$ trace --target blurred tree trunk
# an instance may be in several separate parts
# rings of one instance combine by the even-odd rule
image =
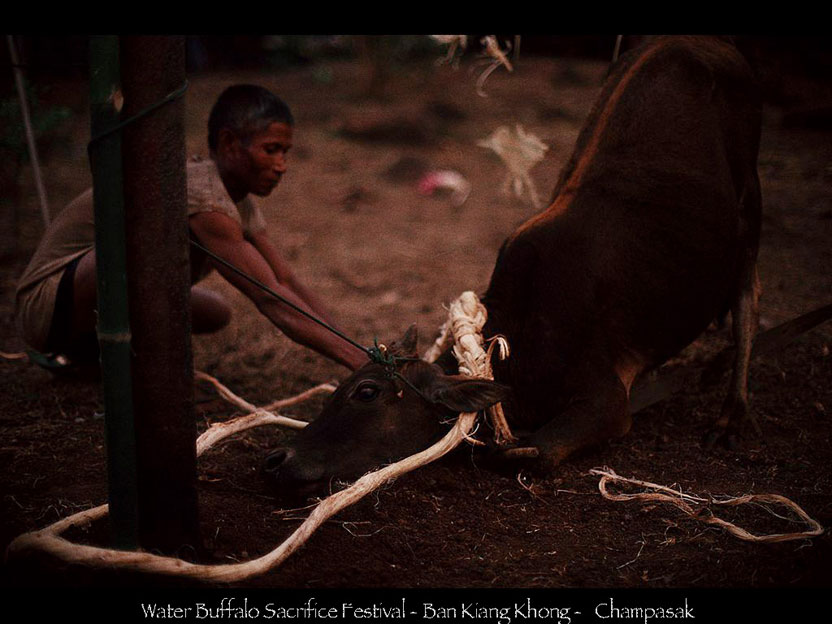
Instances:
[[[391,73],[392,46],[388,37],[381,35],[362,35],[356,37],[356,43],[362,63],[366,69],[367,75],[360,95],[365,98],[380,99],[384,97]]]

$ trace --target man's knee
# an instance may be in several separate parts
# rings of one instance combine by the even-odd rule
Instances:
[[[227,326],[230,321],[232,312],[231,308],[223,297],[214,291],[199,287],[191,287],[192,333],[209,333],[217,331]]]
[[[79,333],[94,332],[97,324],[97,281],[95,252],[91,251],[80,258],[73,266],[71,275],[72,283],[72,333]]]

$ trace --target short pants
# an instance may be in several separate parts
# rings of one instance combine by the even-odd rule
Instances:
[[[96,331],[75,333],[72,331],[74,311],[74,277],[77,267],[83,256],[80,256],[69,263],[65,269],[58,287],[53,315],[46,347],[46,352],[64,355],[72,362],[82,364],[98,362],[100,355]]]

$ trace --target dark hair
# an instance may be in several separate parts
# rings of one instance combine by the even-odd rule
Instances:
[[[281,122],[290,126],[294,126],[294,119],[290,110],[285,102],[265,88],[255,85],[242,84],[229,87],[219,96],[210,113],[208,124],[208,147],[213,151],[217,149],[219,133],[222,128],[228,128],[237,134],[245,142],[255,133],[266,128],[270,123]]]

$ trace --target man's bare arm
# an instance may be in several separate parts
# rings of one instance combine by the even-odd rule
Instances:
[[[281,302],[224,266],[216,262],[216,267],[220,274],[249,298],[257,308],[291,339],[320,353],[349,368],[354,370],[368,361],[365,353]],[[202,245],[241,270],[264,284],[303,310],[315,315],[314,310],[290,288],[280,283],[273,269],[257,248],[244,239],[241,227],[232,219],[226,215],[214,212],[203,212],[190,216],[189,223],[192,231]]]
[[[278,281],[292,290],[314,310],[317,315],[331,325],[336,326],[336,323],[331,313],[323,304],[318,297],[299,280],[265,231],[262,231],[251,235],[251,241],[273,270]]]

